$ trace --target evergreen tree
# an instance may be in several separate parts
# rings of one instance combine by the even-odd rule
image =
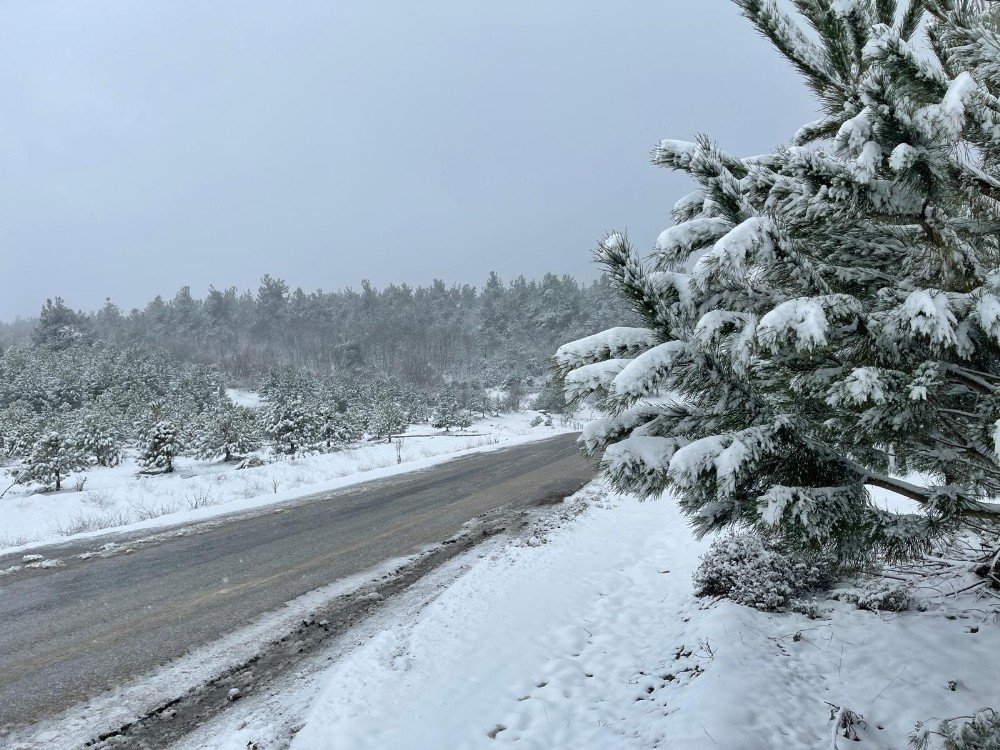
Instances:
[[[62,482],[68,474],[85,469],[88,465],[86,458],[72,442],[57,431],[50,431],[39,438],[34,444],[22,467],[15,471],[17,481],[23,484],[34,482],[44,485],[48,489],[61,490]]]
[[[78,343],[89,340],[91,333],[88,319],[83,315],[74,311],[66,306],[62,298],[56,297],[54,301],[48,298],[40,312],[38,324],[32,334],[32,339],[36,344],[54,349],[63,349]]]
[[[317,437],[327,452],[337,450],[360,438],[361,431],[352,417],[329,406],[322,406],[317,411]]]
[[[46,431],[43,418],[27,409],[23,404],[15,404],[0,411],[0,455],[10,458],[18,458],[27,456],[35,443]]]
[[[559,377],[551,377],[546,380],[534,401],[533,406],[534,409],[551,414],[562,414],[566,412],[568,408],[564,391],[564,385]]]
[[[88,413],[84,417],[76,432],[75,443],[84,456],[96,462],[99,466],[110,467],[118,466],[122,458],[122,449],[121,440],[111,425],[107,417],[99,413]]]
[[[387,441],[391,443],[392,435],[404,432],[408,425],[403,411],[396,400],[386,393],[374,404],[368,427],[369,433],[375,438],[386,437]]]
[[[292,399],[274,403],[267,413],[264,428],[265,435],[272,441],[273,449],[276,453],[292,456],[297,456],[315,452],[320,441],[318,420],[315,412],[299,399]]]
[[[471,411],[481,414],[483,420],[488,416],[498,416],[500,408],[499,400],[491,396],[489,392],[484,388],[479,385],[473,393],[469,405]]]
[[[972,517],[997,518],[1000,483],[1000,287],[998,232],[1000,228],[1000,25],[993,4],[955,0],[897,3],[887,0],[795,2],[810,33],[770,0],[736,0],[746,15],[805,78],[823,108],[823,118],[800,129],[792,144],[764,157],[735,158],[704,138],[695,143],[664,141],[653,150],[653,163],[691,175],[698,189],[673,207],[674,226],[661,233],[652,257],[642,260],[624,235],[610,234],[596,252],[617,285],[644,321],[644,327],[613,329],[560,348],[557,358],[570,397],[598,396],[611,415],[587,426],[582,439],[617,488],[649,495],[673,488],[698,533],[745,524],[792,544],[834,547],[844,559],[901,558],[923,552],[936,536]],[[873,504],[865,485],[880,487],[922,504],[924,513],[890,513]],[[914,470],[932,478],[928,486],[917,486],[894,477]]]
[[[260,439],[256,421],[256,415],[253,410],[234,404],[228,398],[224,397],[202,413],[196,423],[193,445],[194,452],[197,457],[205,460],[220,459],[225,463],[242,458],[260,446]]]
[[[461,405],[457,388],[452,384],[444,389],[439,396],[438,403],[432,419],[432,426],[449,431],[451,427],[465,428],[469,426],[472,421],[468,411]]]
[[[172,422],[165,420],[159,420],[147,432],[138,460],[142,474],[162,474],[174,472],[173,460],[180,454],[182,445],[179,431]]]

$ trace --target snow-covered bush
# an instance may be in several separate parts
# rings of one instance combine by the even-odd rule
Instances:
[[[359,439],[362,433],[357,422],[352,414],[335,410],[323,405],[317,412],[317,437],[322,447],[328,452],[341,449],[350,443]]]
[[[228,399],[221,399],[215,404],[201,413],[196,421],[193,430],[192,448],[197,457],[208,460],[217,459],[227,462],[240,459],[258,448],[261,440],[255,412],[251,409],[234,404]]]
[[[235,465],[235,469],[240,470],[256,468],[266,465],[266,462],[260,456],[252,455],[241,460]]]
[[[741,533],[721,537],[715,540],[703,557],[694,575],[695,593],[700,596],[724,596],[740,604],[767,611],[785,609],[796,595],[825,587],[832,581],[833,561],[823,556],[783,551],[774,544],[753,533]]]
[[[860,609],[876,612],[899,612],[909,610],[914,603],[909,589],[901,584],[873,583],[869,585],[837,592],[836,599],[853,603]]]
[[[933,729],[923,723],[919,724],[909,736],[909,745],[914,750],[1000,750],[1000,713],[993,709],[985,707],[972,716],[945,720]]]

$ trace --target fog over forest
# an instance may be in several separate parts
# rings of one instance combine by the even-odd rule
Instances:
[[[520,277],[504,283],[494,272],[481,288],[436,281],[430,286],[390,285],[379,290],[365,280],[359,288],[334,292],[291,290],[282,279],[265,275],[256,290],[213,289],[203,298],[195,298],[186,286],[166,301],[158,296],[142,308],[124,312],[110,300],[98,311],[76,312],[58,297],[47,301],[37,317],[0,325],[0,344],[33,343],[60,348],[97,341],[164,349],[179,360],[216,367],[236,383],[253,386],[263,374],[290,366],[321,374],[357,372],[400,379],[424,387],[455,378],[501,384],[510,379],[544,375],[557,346],[566,340],[592,333],[629,318],[625,304],[605,276],[588,285],[565,275],[548,274],[537,280]]]

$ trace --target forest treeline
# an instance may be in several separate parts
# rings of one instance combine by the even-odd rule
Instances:
[[[429,286],[391,285],[378,289],[366,281],[359,288],[333,292],[293,290],[281,279],[265,275],[256,290],[210,289],[205,298],[194,298],[189,287],[182,288],[169,300],[158,296],[142,308],[125,313],[111,300],[95,312],[72,311],[59,297],[45,303],[37,319],[0,324],[0,342],[6,345],[28,342],[53,348],[94,340],[125,346],[140,345],[163,349],[179,360],[215,367],[234,383],[255,385],[264,374],[289,368],[323,374],[360,372],[394,378],[419,386],[431,386],[450,379],[475,380],[489,386],[544,374],[554,351],[560,343],[618,324],[630,316],[605,276],[589,284],[549,273],[537,281],[519,277],[505,284],[494,272],[481,289],[468,285],[450,285],[437,279]]]

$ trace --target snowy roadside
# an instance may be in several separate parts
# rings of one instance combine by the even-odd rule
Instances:
[[[965,715],[1000,698],[993,661],[1000,639],[992,604],[955,591],[925,590],[925,610],[876,614],[838,601],[820,601],[822,617],[766,613],[693,596],[691,575],[708,543],[695,541],[672,500],[642,502],[610,495],[596,483],[566,502],[560,523],[509,543],[482,548],[462,560],[451,584],[427,592],[424,602],[395,603],[322,674],[299,675],[268,701],[224,715],[183,744],[187,750],[270,750],[289,746],[289,725],[295,734],[291,750],[470,748],[515,743],[520,747],[629,748],[671,747],[742,750],[821,747],[902,748],[917,721]],[[864,718],[853,727],[859,743],[837,734],[831,717],[842,707]]]
[[[518,445],[573,431],[579,426],[574,422],[554,426],[532,425],[539,413],[528,411],[477,421],[461,435],[440,435],[404,438],[401,445],[383,443],[362,443],[348,450],[268,463],[264,466],[237,470],[231,465],[182,458],[176,461],[177,469],[172,475],[139,477],[134,459],[114,468],[96,467],[87,473],[84,489],[41,494],[17,487],[0,500],[0,554],[22,552],[43,544],[73,540],[114,532],[159,528],[180,523],[196,522],[227,514],[289,501],[306,495],[343,488],[357,483],[427,468],[456,457]],[[435,431],[425,425],[413,425],[407,434],[426,435]]]

